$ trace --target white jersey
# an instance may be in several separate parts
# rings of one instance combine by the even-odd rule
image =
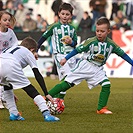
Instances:
[[[2,52],[3,51],[8,48],[14,46],[18,45],[18,40],[15,34],[12,29],[8,28],[7,32],[1,32],[0,30],[0,55]]]
[[[12,47],[6,50],[3,54],[6,53],[10,53],[8,54],[7,55],[7,56],[11,54],[15,57],[20,64],[22,68],[24,68],[28,65],[32,68],[38,68],[37,65],[36,60],[32,52],[30,51],[26,48],[22,46],[14,46],[16,47]]]
[[[3,85],[9,85],[9,82],[13,87],[13,89],[19,89],[27,86],[31,84],[27,77],[24,74],[22,70],[24,68],[28,65],[30,65],[31,68],[37,68],[37,65],[36,60],[34,56],[31,51],[30,51],[26,48],[22,46],[15,46],[17,47],[12,47],[5,51],[4,53],[0,54],[0,84]]]

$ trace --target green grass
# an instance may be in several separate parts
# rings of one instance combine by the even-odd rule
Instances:
[[[67,91],[67,94],[65,98],[65,105],[66,107],[64,111],[61,115],[56,115],[61,119],[60,122],[50,123],[44,122],[43,118],[41,114],[30,98],[21,90],[16,90],[14,91],[17,96],[18,96],[19,100],[17,104],[19,111],[23,112],[22,113],[22,116],[27,120],[23,121],[14,121],[16,122],[9,121],[9,115],[8,110],[4,109],[5,110],[0,110],[0,133],[132,133],[133,131],[133,123],[132,118],[133,107],[132,109],[133,103],[133,95],[132,90],[133,80],[131,79],[126,79],[122,78],[122,79],[117,78],[113,79],[114,78],[110,79],[110,80],[112,84],[110,97],[109,100],[108,105],[109,109],[114,113],[111,115],[100,115],[96,114],[97,105],[98,101],[99,93],[101,88],[99,86],[91,90],[90,89],[89,90],[85,81],[83,82],[79,85],[74,87]],[[59,82],[58,80],[52,80],[49,78],[45,78],[46,83],[48,88],[50,89],[51,88]],[[34,79],[30,79],[34,86],[35,85],[38,89],[38,90],[42,95],[42,92]]]

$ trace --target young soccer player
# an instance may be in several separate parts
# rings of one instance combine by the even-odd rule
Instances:
[[[15,102],[13,93],[13,89],[17,89],[22,88],[34,101],[39,108],[39,109],[42,113],[45,121],[47,122],[54,121],[59,121],[59,118],[55,117],[51,115],[46,104],[46,102],[44,99],[38,92],[35,88],[30,82],[26,76],[24,76],[24,74],[22,70],[24,68],[28,65],[30,66],[34,74],[36,79],[43,91],[45,96],[50,100],[53,101],[52,97],[48,94],[46,86],[42,76],[39,71],[37,65],[36,60],[33,54],[35,53],[37,49],[37,45],[36,41],[29,37],[26,37],[22,42],[20,46],[11,47],[11,48],[4,51],[3,52],[0,56],[0,64],[1,62],[0,69],[0,84],[3,84],[4,86],[4,93],[5,99],[7,103],[7,106],[9,110],[10,116],[10,120],[14,121],[15,120],[24,120],[24,119],[18,112]],[[4,67],[7,66],[9,67]]]
[[[75,28],[70,24],[68,22],[72,17],[73,8],[70,4],[66,3],[64,3],[60,6],[58,14],[60,19],[59,18],[59,22],[51,24],[44,34],[41,37],[38,42],[38,48],[40,48],[40,47],[45,40],[50,36],[51,36],[54,59],[57,67],[58,77],[59,75],[59,80],[63,80],[65,77],[76,64],[76,58],[74,57],[69,60],[64,66],[61,66],[59,62],[69,53],[74,49],[77,44],[77,36],[75,30]],[[63,99],[65,95],[65,92],[61,92],[58,97]]]
[[[65,79],[65,81],[64,81],[59,84],[58,84],[52,89],[48,92],[52,97],[61,91],[65,91],[72,87],[73,86],[79,84],[82,80],[86,80],[87,84],[88,82],[88,87],[91,89],[98,85],[101,85],[102,88],[100,93],[97,111],[98,114],[112,114],[112,112],[111,111],[107,109],[107,104],[110,93],[110,89],[111,85],[109,80],[107,76],[106,77],[106,73],[103,69],[103,65],[105,64],[111,53],[115,53],[126,61],[133,66],[133,62],[129,56],[112,40],[106,36],[110,33],[110,24],[108,19],[104,17],[100,18],[99,18],[96,24],[96,36],[86,40],[85,42],[76,48],[63,59],[61,60],[60,64],[63,65],[73,56],[79,53],[84,52],[82,57],[78,62],[76,66],[72,71]]]
[[[15,24],[15,20],[16,21],[13,15],[6,11],[0,11],[0,53],[1,55],[2,51],[8,48],[13,46],[18,45],[18,41],[16,36],[12,29],[10,28],[13,28]],[[4,90],[2,86],[0,86],[0,109],[3,109],[4,107],[3,102],[5,102],[3,92]]]

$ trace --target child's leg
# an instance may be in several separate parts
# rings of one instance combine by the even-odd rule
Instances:
[[[109,80],[105,80],[101,83],[102,87],[101,92],[100,93],[98,105],[97,112],[99,114],[112,114],[112,112],[108,110],[106,106],[107,104],[110,93],[110,81]]]
[[[0,86],[0,109],[3,109],[4,107],[3,103],[2,103],[4,95],[3,92],[3,86]]]
[[[48,122],[53,121],[59,121],[59,118],[55,117],[51,115],[49,110],[48,109],[47,104],[46,106],[46,101],[38,92],[35,88],[33,88],[35,87],[30,84],[29,86],[23,88],[23,89],[34,101],[38,107],[40,111],[41,111],[43,116],[44,116],[44,120]]]
[[[9,90],[5,90],[4,93],[5,99],[7,104],[8,110],[9,108],[9,113],[12,114],[16,115],[17,116],[19,112],[18,112],[14,98],[14,96],[13,89]]]
[[[65,95],[66,95],[66,91],[62,92],[64,91],[62,91],[60,92],[53,97],[57,98],[64,99]],[[63,82],[65,78],[64,78],[60,81]]]
[[[58,94],[58,93],[67,91],[68,89],[74,86],[74,84],[71,84],[65,81],[63,81],[59,84],[58,84],[51,89],[48,93],[53,97],[56,97],[54,96]]]
[[[110,93],[110,85],[109,84],[107,85],[102,86],[102,87],[99,98],[98,106],[98,110],[100,110],[107,105],[108,100]]]
[[[0,86],[0,100],[4,100],[4,87],[2,86]]]

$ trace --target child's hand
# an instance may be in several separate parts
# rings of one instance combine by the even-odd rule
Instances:
[[[38,53],[36,51],[34,54],[35,59],[38,60]]]
[[[72,44],[72,38],[69,36],[64,36],[61,40],[63,44],[67,45],[68,44]]]
[[[48,94],[47,96],[46,94],[46,98],[52,102],[53,104],[54,102],[52,96]]]
[[[68,44],[72,44],[72,38],[68,36],[68,37],[65,38],[65,43]]]
[[[67,60],[65,58],[60,61],[60,65],[63,66],[66,62]]]

